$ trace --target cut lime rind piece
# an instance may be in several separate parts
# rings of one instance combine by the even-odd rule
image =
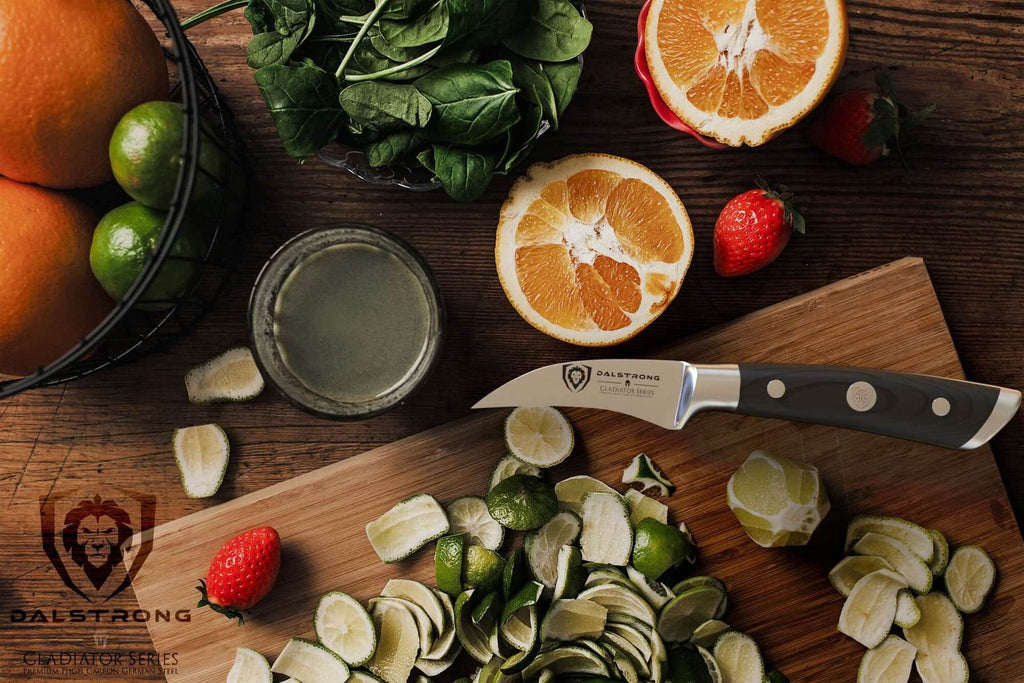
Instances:
[[[462,578],[465,548],[465,537],[461,535],[451,535],[439,538],[435,548],[435,579],[439,589],[451,596],[456,596],[463,591]]]
[[[373,656],[376,646],[376,631],[369,613],[358,600],[347,594],[336,591],[322,595],[316,609],[314,619],[314,628],[318,641],[340,656],[349,666],[362,666]]]
[[[583,638],[599,638],[604,632],[608,614],[608,609],[602,605],[591,601],[578,599],[564,599],[553,601],[541,623],[541,637],[543,641],[573,641]]]
[[[331,683],[347,680],[350,675],[350,668],[336,653],[319,643],[300,638],[292,638],[286,645],[271,667],[272,672],[295,678],[303,683]]]
[[[625,484],[639,483],[642,487],[641,491],[645,491],[650,488],[656,489],[662,497],[672,496],[676,489],[669,479],[656,467],[650,457],[643,453],[638,453],[623,473],[621,481]]]
[[[255,399],[264,389],[265,383],[250,349],[246,347],[233,347],[206,361],[189,369],[184,377],[189,402],[195,404],[207,404],[221,402],[242,402]]]
[[[724,683],[724,678],[718,663],[709,649],[699,645],[697,645],[695,649],[704,661],[706,666],[711,683]]]
[[[459,594],[454,607],[456,631],[458,639],[467,653],[480,664],[485,664],[490,661],[493,656],[488,643],[488,636],[471,621],[472,601],[475,591],[471,589]]]
[[[400,502],[366,526],[366,534],[373,548],[382,561],[389,564],[405,559],[430,542],[448,533],[450,525],[444,510],[435,498],[428,494],[418,494]]]
[[[870,649],[880,644],[889,633],[895,620],[899,590],[908,587],[904,577],[894,571],[882,569],[864,576],[854,587],[844,604],[839,619],[838,630]]]
[[[570,511],[560,511],[540,528],[532,532],[528,532],[524,539],[524,548],[528,564],[533,576],[545,586],[553,590],[558,576],[558,554],[563,546],[576,544],[580,536],[583,523],[579,516]]]
[[[583,499],[588,493],[597,492],[619,495],[616,490],[596,478],[585,475],[577,475],[557,482],[554,487],[559,509],[570,511],[581,515]]]
[[[619,617],[624,616],[638,620],[649,627],[653,627],[657,619],[656,611],[632,588],[614,584],[603,584],[587,588],[579,594],[577,599],[595,602],[603,606],[608,610],[610,617],[613,615]]]
[[[557,571],[555,584],[552,593],[552,600],[569,599],[575,598],[583,590],[587,577],[587,572],[583,567],[582,554],[579,548],[575,546],[565,545],[559,551],[557,559]]]
[[[862,578],[868,574],[881,569],[894,570],[888,561],[881,557],[870,555],[854,555],[843,558],[829,573],[829,580],[833,587],[844,597],[848,597],[854,586]]]
[[[445,628],[447,619],[444,607],[440,598],[434,590],[422,583],[407,579],[389,579],[381,591],[380,596],[404,599],[417,605],[427,614],[434,629],[437,633],[441,633]]]
[[[933,541],[933,559],[929,564],[929,568],[933,575],[937,577],[943,575],[946,570],[948,564],[950,551],[948,541],[942,533],[934,529],[927,530]]]
[[[634,527],[645,518],[652,518],[664,524],[668,524],[668,508],[665,504],[650,497],[633,488],[629,488],[623,495],[630,509],[630,521]]]
[[[415,623],[418,640],[417,650],[412,654],[410,668],[414,665],[419,653],[432,650],[435,633],[429,617],[422,608],[410,601],[400,598],[384,597],[370,598],[369,605],[372,614],[384,612],[384,618],[402,620],[402,618],[386,614],[388,610],[404,609],[412,616]],[[403,666],[405,662],[404,656],[402,662]]]
[[[445,509],[450,525],[449,534],[465,534],[468,543],[482,546],[491,550],[498,550],[502,545],[504,538],[504,529],[489,513],[486,501],[481,496],[464,496],[452,500]]]
[[[898,592],[897,601],[897,608],[894,620],[895,625],[902,628],[911,628],[917,624],[921,617],[921,613],[914,596],[913,592],[908,589],[902,589]]]
[[[488,491],[493,488],[502,481],[516,474],[525,474],[531,476],[540,476],[541,472],[540,468],[523,462],[511,455],[506,455],[501,458],[493,471],[489,481]]]
[[[696,628],[705,622],[723,616],[727,606],[727,595],[715,586],[698,586],[681,593],[667,603],[660,613],[657,622],[658,633],[667,642],[688,642],[693,636]]]
[[[629,520],[629,510],[623,498],[617,494],[593,492],[584,496],[582,514],[582,530],[579,541],[584,561],[605,563],[617,566],[628,565],[633,546],[633,530]]]
[[[577,645],[563,645],[551,650],[539,653],[531,664],[522,671],[523,680],[530,680],[539,676],[540,672],[546,669],[556,676],[562,675],[595,676],[605,678],[611,678],[611,672],[607,663],[591,649]]]
[[[356,670],[351,672],[350,677],[346,683],[383,683],[381,679],[366,671]],[[291,678],[286,681],[282,681],[281,683],[301,683]]]
[[[273,677],[270,664],[262,654],[249,648],[240,647],[236,649],[235,658],[226,680],[227,683],[272,683]]]
[[[912,645],[916,647],[919,653],[925,655],[944,650],[959,650],[962,644],[964,625],[963,617],[948,596],[940,592],[932,592],[925,595],[916,596],[916,601],[921,613],[920,619],[913,627],[903,629],[904,638]]]
[[[949,598],[960,612],[970,614],[978,612],[983,606],[994,587],[997,575],[995,563],[985,551],[976,546],[961,546],[952,553],[945,571],[945,584]]]
[[[466,548],[463,569],[463,581],[467,586],[487,591],[496,591],[500,589],[504,570],[504,559],[494,551],[478,546],[471,545]]]
[[[444,613],[444,625],[435,639],[433,648],[425,654],[421,652],[416,666],[427,675],[434,675],[419,666],[420,662],[425,660],[446,661],[450,662],[454,660],[454,655],[462,649],[456,643],[454,607],[450,596],[437,589],[431,589],[441,603]]]
[[[731,683],[762,683],[766,675],[764,663],[760,650],[755,640],[747,634],[737,631],[729,631],[718,638],[713,649],[713,656],[720,669],[722,680]]]
[[[695,646],[711,647],[720,635],[732,629],[727,623],[718,619],[710,619],[700,624],[694,629],[691,641]]]
[[[183,489],[189,498],[206,498],[214,496],[222,485],[227,469],[230,457],[230,443],[224,430],[216,424],[207,424],[176,429],[173,434],[172,441],[173,450]]]
[[[472,623],[482,628],[494,622],[497,613],[500,607],[499,598],[496,592],[489,592],[480,599],[473,608],[470,615]]]
[[[551,407],[519,407],[512,410],[506,418],[504,425],[505,444],[510,454],[525,463],[542,468],[552,467],[564,461],[572,452],[574,445],[574,433],[569,421],[561,411]]]
[[[897,540],[904,544],[911,552],[927,563],[931,562],[935,552],[933,538],[928,529],[914,523],[898,517],[871,515],[862,515],[853,518],[848,525],[845,544],[845,551],[849,552],[856,542],[869,532],[881,534]]]
[[[872,555],[881,557],[889,563],[893,569],[904,577],[909,587],[921,594],[926,593],[932,588],[933,577],[925,561],[915,554],[902,542],[892,537],[874,532],[868,532],[853,545],[852,550],[859,555]]]
[[[408,680],[416,662],[422,638],[420,627],[411,611],[404,606],[398,598],[382,598],[371,602],[371,616],[378,636],[377,645],[374,655],[367,665],[372,673],[387,683],[403,683]],[[302,683],[306,683],[306,678],[298,677]]]
[[[970,677],[969,668],[966,660],[961,651],[954,649],[928,654],[918,653],[915,659],[915,665],[918,673],[924,683],[967,683]]]
[[[668,602],[676,596],[672,590],[664,584],[658,581],[652,581],[631,565],[626,567],[628,579],[637,590],[648,602],[655,610],[659,610]]]
[[[504,527],[518,531],[529,531],[540,527],[555,515],[558,510],[556,495],[552,486],[542,478],[523,474],[516,474],[502,481],[486,494],[486,503],[491,517]]]
[[[897,636],[889,635],[876,647],[866,651],[861,661],[857,678],[857,683],[908,683],[917,651],[915,647]]]

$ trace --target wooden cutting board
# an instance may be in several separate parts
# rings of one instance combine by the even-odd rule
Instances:
[[[680,432],[667,431],[637,420],[607,412],[572,410],[569,414],[579,434],[575,454],[551,473],[555,479],[586,472],[616,485],[630,459],[640,450],[649,454],[679,488],[669,502],[673,520],[686,522],[697,540],[701,559],[696,571],[718,575],[729,587],[728,622],[758,639],[769,665],[784,671],[793,682],[854,681],[863,648],[835,630],[843,600],[829,585],[826,574],[841,554],[843,521],[855,512],[900,515],[945,532],[952,544],[975,543],[992,553],[1001,574],[996,591],[984,613],[968,617],[965,651],[975,681],[1019,681],[1019,656],[1024,650],[1024,632],[1011,614],[1016,600],[1024,600],[1024,546],[990,449],[962,453],[844,430],[720,414],[701,415]],[[239,627],[211,611],[192,609],[190,623],[148,621],[156,650],[177,653],[177,671],[168,680],[209,682],[224,680],[237,646],[253,647],[273,659],[290,636],[312,637],[312,614],[319,595],[330,590],[345,590],[363,601],[377,594],[388,578],[404,576],[432,583],[432,550],[425,549],[406,562],[389,566],[378,561],[365,536],[364,525],[400,500],[419,492],[430,492],[442,501],[483,491],[497,459],[503,454],[500,413],[473,415],[155,528],[151,553],[133,585],[140,604],[146,610],[195,608],[195,586],[218,547],[230,536],[254,525],[273,524],[283,539],[283,568],[275,591]],[[962,378],[962,370],[924,265],[918,259],[905,259],[776,305],[671,347],[659,355],[697,362],[764,361],[850,364]],[[763,550],[748,540],[725,503],[725,485],[732,472],[754,449],[766,449],[819,466],[832,501],[832,511],[809,547],[794,549]],[[587,352],[566,348],[566,361]]]

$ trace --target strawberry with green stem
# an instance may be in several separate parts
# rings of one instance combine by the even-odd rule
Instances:
[[[743,193],[730,200],[723,208],[715,224],[713,239],[714,265],[716,273],[722,276],[731,277],[749,274],[766,266],[775,260],[785,248],[792,232],[805,233],[804,218],[794,205],[792,193],[783,185],[774,190],[759,178],[757,182],[758,188]]]
[[[277,578],[281,563],[280,538],[275,528],[264,526],[247,530],[228,540],[218,551],[211,562],[206,577],[197,588],[202,596],[197,607],[207,606],[216,611],[243,624],[243,612],[253,607],[269,593]]]

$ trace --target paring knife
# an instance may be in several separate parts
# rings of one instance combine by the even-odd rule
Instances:
[[[701,365],[672,360],[606,359],[555,364],[537,369],[508,382],[483,398],[473,408],[532,406],[582,407],[609,410],[633,416],[669,429],[681,429],[693,414],[709,410],[735,412],[744,415],[792,420],[848,428],[959,449],[974,449],[986,443],[1014,417],[1022,400],[1020,391],[959,380],[891,371],[839,366],[768,364]]]

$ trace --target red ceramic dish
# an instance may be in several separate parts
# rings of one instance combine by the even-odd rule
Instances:
[[[661,97],[655,85],[646,60],[645,49],[645,36],[646,22],[652,0],[647,0],[640,11],[637,26],[638,42],[634,59],[635,70],[640,79],[646,87],[650,101],[657,115],[668,125],[677,130],[687,133],[706,146],[715,149],[725,149],[729,146],[702,135],[690,126],[682,121],[668,106]]]

